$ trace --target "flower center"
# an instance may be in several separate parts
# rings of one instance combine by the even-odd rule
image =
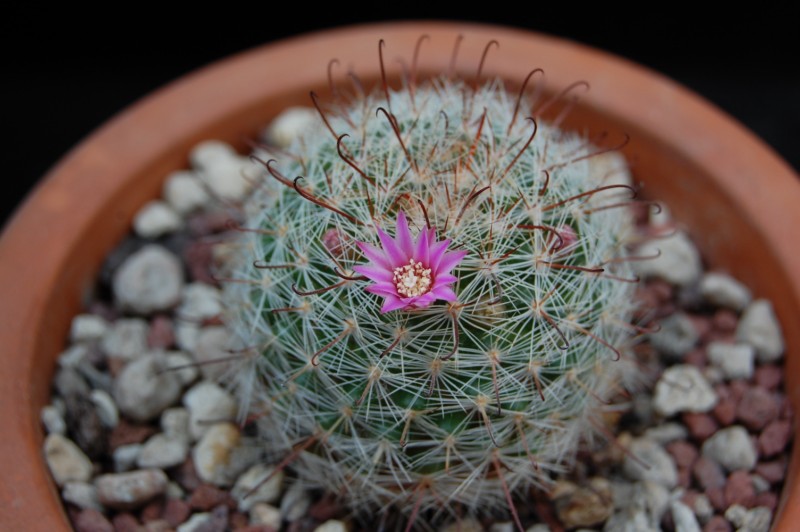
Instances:
[[[422,295],[428,292],[431,288],[432,281],[430,268],[425,268],[420,262],[416,262],[412,257],[407,265],[395,268],[393,272],[393,280],[399,295],[405,297],[413,297]]]

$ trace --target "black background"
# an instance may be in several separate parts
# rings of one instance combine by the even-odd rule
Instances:
[[[187,7],[185,11],[147,8],[136,3],[114,4],[114,11],[67,8],[6,7],[0,22],[3,56],[0,92],[4,101],[0,127],[3,138],[1,223],[47,170],[74,145],[117,112],[162,85],[201,66],[231,54],[281,38],[313,30],[362,22],[395,19],[458,19],[522,27],[574,40],[620,55],[658,71],[686,85],[737,118],[778,151],[795,169],[800,168],[800,65],[795,50],[800,48],[796,18],[789,14],[750,4],[746,12],[702,13],[668,3],[645,3],[641,13],[605,5],[585,6],[528,2],[526,8],[503,8],[499,2],[488,2],[471,11],[462,2],[455,11],[408,2],[401,4],[374,3],[362,14],[350,3],[327,4],[319,9],[297,3],[294,15],[279,15],[275,5],[260,7],[229,3]]]

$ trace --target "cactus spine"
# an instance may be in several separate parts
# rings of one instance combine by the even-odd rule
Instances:
[[[630,331],[634,287],[626,244],[632,234],[629,186],[620,182],[607,153],[536,118],[535,103],[508,93],[497,79],[476,87],[461,81],[440,78],[394,90],[386,88],[320,109],[321,121],[293,143],[288,155],[271,162],[247,209],[245,240],[231,268],[237,281],[226,286],[230,328],[257,353],[241,362],[233,381],[246,411],[259,417],[260,433],[304,481],[344,495],[355,509],[391,504],[407,514],[445,514],[457,504],[477,512],[509,503],[516,488],[542,484],[567,465],[582,438],[589,434],[604,400],[635,371],[621,354]],[[364,249],[387,249],[378,232],[402,241],[401,217],[407,218],[411,237],[448,241],[450,251],[464,255],[452,269],[454,298],[382,312],[382,297],[365,289],[371,284],[360,268],[374,266]]]

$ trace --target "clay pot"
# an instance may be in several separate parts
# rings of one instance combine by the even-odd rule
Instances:
[[[573,43],[511,29],[467,24],[411,23],[359,27],[314,34],[240,54],[175,82],[128,109],[93,134],[53,169],[8,225],[0,243],[0,426],[4,431],[0,444],[0,501],[0,530],[69,530],[69,525],[41,454],[40,408],[48,402],[56,355],[63,349],[71,317],[78,312],[105,255],[126,233],[136,209],[158,194],[167,173],[186,166],[189,149],[200,140],[218,138],[243,148],[243,138],[254,138],[259,128],[288,105],[309,105],[308,90],[328,93],[326,73],[329,60],[335,55],[368,83],[378,80],[378,41],[385,38],[388,75],[396,80],[402,68],[394,57],[410,58],[419,35],[429,34],[419,58],[420,74],[447,70],[457,35],[463,34],[457,69],[465,76],[473,77],[484,46],[493,38],[503,43],[490,53],[483,75],[501,77],[517,87],[530,69],[541,66],[546,71],[549,90],[557,92],[576,80],[589,80],[591,87],[564,125],[583,131],[627,132],[632,140],[624,150],[648,196],[666,201],[675,217],[688,227],[713,267],[726,270],[749,286],[756,296],[771,299],[783,327],[787,347],[786,386],[796,412],[800,412],[800,328],[793,326],[800,311],[800,253],[796,245],[796,228],[800,226],[800,183],[793,171],[762,142],[717,109],[668,79],[625,61]],[[800,438],[796,438],[793,457],[775,530],[790,531],[800,522]]]

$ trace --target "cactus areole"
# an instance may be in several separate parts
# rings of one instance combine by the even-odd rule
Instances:
[[[391,506],[412,517],[433,520],[457,512],[494,512],[509,507],[522,488],[547,485],[554,474],[567,468],[581,440],[598,427],[604,402],[637,375],[625,350],[635,329],[630,326],[635,285],[628,248],[633,236],[630,178],[619,154],[549,125],[540,114],[554,102],[530,87],[511,95],[497,79],[477,83],[442,77],[419,81],[413,73],[397,91],[385,83],[369,94],[356,83],[349,97],[340,86],[332,103],[313,99],[320,118],[284,152],[264,155],[264,177],[246,206],[246,221],[231,264],[226,292],[229,328],[254,354],[241,359],[231,382],[276,462],[293,470],[303,482],[341,494],[355,510]]]

